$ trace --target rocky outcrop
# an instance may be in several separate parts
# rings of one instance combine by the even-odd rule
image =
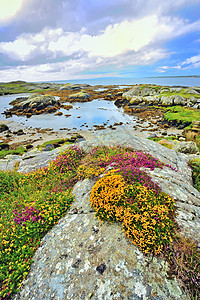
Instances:
[[[147,105],[152,104],[154,105],[169,106],[177,105],[191,107],[198,109],[200,108],[200,90],[192,88],[191,89],[185,88],[174,88],[154,86],[137,86],[122,94],[122,100],[128,100],[129,105],[136,105],[140,103],[143,103]]]
[[[55,98],[54,96],[46,95],[41,95],[33,94],[27,99],[23,101],[23,100],[14,104],[14,108],[21,109],[26,109],[31,108],[31,109],[35,108],[38,110],[42,109],[48,106],[52,106],[58,102]]]
[[[171,280],[168,276],[168,263],[157,257],[146,256],[124,236],[121,225],[98,221],[89,203],[90,193],[95,181],[87,179],[74,185],[73,192],[75,199],[68,213],[44,238],[34,257],[34,262],[27,278],[23,283],[21,291],[14,299],[63,299],[145,299],[150,300],[189,299],[182,289],[181,284],[174,276]],[[198,243],[200,239],[200,194],[192,185],[191,170],[187,163],[189,156],[166,148],[152,141],[134,136],[128,130],[117,128],[115,132],[107,129],[101,132],[90,141],[81,141],[78,146],[88,152],[96,145],[122,145],[131,147],[136,150],[142,150],[149,153],[174,168],[166,166],[162,169],[157,168],[153,171],[146,169],[147,173],[157,182],[164,192],[175,198],[177,212],[176,219],[182,230],[183,235],[195,238]],[[41,159],[41,153],[25,154],[19,165],[19,171],[31,171],[31,166],[34,168],[45,165],[58,154],[59,148],[44,154],[42,161],[36,160],[37,154]]]
[[[26,98],[18,98],[11,102],[12,106],[14,107],[4,113],[8,113],[20,115],[25,115],[29,116],[33,114],[37,114],[54,112],[58,109],[60,108],[60,101],[56,100],[54,96],[48,95],[42,95],[34,94]]]
[[[27,279],[23,284],[21,292],[14,299],[24,299],[22,300],[35,299],[93,299],[97,300],[102,299],[150,299],[148,300],[180,299],[187,300],[187,296],[183,291],[180,284],[175,278],[169,279],[167,275],[168,266],[166,262],[156,257],[146,256],[125,237],[119,224],[110,224],[106,222],[101,223],[94,217],[94,213],[89,205],[89,195],[94,182],[89,180],[85,180],[76,184],[74,188],[75,200],[68,214],[46,235],[34,257],[34,261]]]

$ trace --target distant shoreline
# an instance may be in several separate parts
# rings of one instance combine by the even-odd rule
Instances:
[[[147,78],[200,78],[200,75],[189,75],[185,76],[158,76],[144,77]]]

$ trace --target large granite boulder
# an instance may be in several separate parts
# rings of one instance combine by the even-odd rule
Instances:
[[[137,300],[141,299],[162,300],[178,299],[187,300],[187,296],[183,291],[180,284],[175,278],[169,279],[167,274],[168,266],[164,260],[154,257],[146,256],[124,236],[121,225],[98,221],[94,216],[95,214],[89,206],[89,195],[94,182],[86,179],[82,183],[78,182],[74,188],[75,200],[68,214],[46,235],[34,257],[34,262],[27,278],[24,282],[21,291],[14,299],[21,299],[25,300],[34,299],[57,299],[61,300],[68,299],[92,299],[96,300],[105,299],[132,299]]]

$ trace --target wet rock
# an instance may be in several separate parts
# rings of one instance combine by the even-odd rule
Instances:
[[[5,131],[9,130],[9,127],[5,124],[0,124],[0,133]]]
[[[61,112],[58,112],[54,115],[56,116],[60,116],[64,114],[60,111]]]

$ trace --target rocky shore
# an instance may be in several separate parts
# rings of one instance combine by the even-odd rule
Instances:
[[[6,93],[16,91],[16,89],[11,87],[13,84],[18,88],[25,89],[33,93],[28,97],[18,97],[11,102],[12,108],[4,112],[8,119],[0,122],[0,150],[6,149],[14,150],[21,146],[25,148],[25,151],[29,151],[44,143],[49,141],[63,139],[69,139],[74,136],[80,135],[84,138],[94,138],[95,134],[107,129],[114,131],[120,128],[121,132],[127,130],[133,135],[141,137],[156,139],[159,143],[172,149],[176,149],[185,153],[198,153],[198,146],[200,146],[200,107],[200,87],[194,87],[190,88],[182,87],[168,87],[149,85],[126,86],[122,88],[119,86],[92,86],[85,84],[69,84],[63,85],[47,83],[33,84],[22,82],[10,83],[11,90],[5,90],[5,85],[0,85],[0,90]],[[122,108],[125,113],[136,117],[135,125],[132,127],[121,122],[116,122],[112,125],[106,126],[106,124],[98,125],[94,124],[92,129],[87,130],[70,130],[67,128],[57,131],[50,129],[32,128],[10,121],[9,117],[13,115],[24,115],[29,118],[35,114],[56,113],[57,118],[64,113],[60,111],[61,108],[66,111],[65,117],[71,116],[70,111],[73,107],[73,102],[90,102],[95,99],[99,99],[113,101],[117,107]],[[173,120],[166,116],[166,110],[173,108],[172,112],[175,116]],[[194,120],[192,114],[189,121],[187,116],[190,112],[194,113]],[[6,166],[1,160],[1,170]],[[187,141],[192,141],[186,145],[182,144]],[[50,150],[55,147],[46,147]],[[34,93],[39,88],[40,92]],[[8,156],[9,161],[13,158]],[[71,104],[66,105],[66,101]],[[85,124],[85,129],[89,125]],[[15,154],[14,159],[18,159]],[[4,157],[4,162],[8,159]],[[182,114],[185,118],[181,119]]]

